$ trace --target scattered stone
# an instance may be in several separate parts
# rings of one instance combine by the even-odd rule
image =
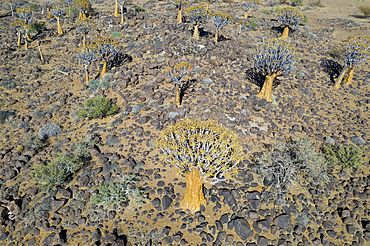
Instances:
[[[366,144],[366,141],[361,137],[350,137],[350,139],[353,143],[357,145],[362,146]]]
[[[162,199],[162,204],[163,210],[167,210],[169,208],[172,203],[172,199],[167,195],[165,195]]]
[[[235,231],[239,237],[243,240],[247,240],[251,235],[252,232],[251,232],[249,223],[244,219],[242,218],[238,218],[234,220],[234,223]]]
[[[51,137],[57,136],[61,131],[61,127],[59,125],[55,124],[48,124],[40,129],[38,133],[38,136],[43,139],[47,139]]]
[[[203,80],[203,83],[208,84],[212,84],[213,83],[212,79],[208,78],[207,78]]]
[[[274,224],[278,227],[287,229],[289,224],[289,222],[288,215],[284,214],[280,215],[274,218]]]

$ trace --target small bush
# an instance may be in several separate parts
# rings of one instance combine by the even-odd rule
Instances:
[[[110,81],[106,80],[107,81],[100,82],[102,81],[98,79],[94,80],[96,79],[89,81],[88,91],[89,90],[97,90],[101,88],[106,88],[110,86]]]
[[[88,99],[85,103],[85,108],[84,108],[78,112],[80,113],[78,114],[80,118],[86,118],[86,117],[90,119],[97,118],[101,119],[102,118],[113,114],[116,113],[118,109],[116,105],[112,104],[105,96],[101,96],[93,99]]]
[[[106,185],[99,185],[99,193],[92,197],[91,202],[95,204],[104,204],[105,206],[109,206],[113,204],[132,201],[140,204],[148,200],[147,195],[142,192],[137,186],[138,178],[136,175],[133,174],[124,176],[122,175],[117,175],[121,182],[116,182]]]
[[[249,29],[250,30],[256,31],[258,30],[258,26],[257,21],[258,19],[254,17],[250,18],[248,20],[247,26]]]
[[[366,17],[364,18],[366,18],[370,17],[370,4],[369,6],[361,5],[362,6],[358,6],[359,11]]]
[[[30,26],[29,28],[29,32],[32,33],[38,34],[42,32],[45,28],[46,30],[46,27],[44,23],[42,22],[40,22],[36,21],[38,22],[33,22]]]
[[[363,157],[364,155],[364,148],[362,147],[359,148],[355,146],[351,145],[347,146],[343,145],[337,146],[331,145],[327,145],[329,146],[324,147],[325,157],[330,164],[333,165],[340,165],[342,168],[347,169],[353,169],[358,170],[367,160]]]
[[[311,0],[309,3],[310,6],[313,7],[324,7],[324,5],[321,0]]]
[[[135,9],[136,12],[144,12],[145,10],[146,9],[140,6],[136,6]]]
[[[291,0],[291,5],[294,6],[303,6],[303,0]]]
[[[44,146],[44,141],[35,134],[31,134],[26,136],[23,141],[24,145],[29,147],[33,149],[37,152],[41,150]]]
[[[278,13],[281,9],[281,7],[276,7],[274,10],[275,13]]]
[[[270,10],[266,9],[265,9],[261,12],[267,15],[268,14],[270,14]]]
[[[39,9],[39,6],[36,4],[31,4],[30,6],[31,10],[36,11],[40,10]]]
[[[75,155],[76,155],[82,158],[89,158],[90,156],[90,154],[88,150],[88,146],[97,146],[100,144],[92,140],[93,136],[94,135],[87,135],[85,139],[80,139],[79,141],[75,142],[75,152],[74,150]]]
[[[307,15],[303,15],[303,21],[304,23],[308,22],[308,18]]]
[[[278,202],[283,202],[291,187],[301,174],[304,178],[314,179],[318,181],[326,181],[327,178],[326,173],[327,162],[323,155],[320,154],[312,144],[310,140],[306,138],[303,138],[296,141],[291,141],[284,143],[274,143],[269,151],[256,158],[256,162],[259,166],[259,172],[264,179],[264,184],[269,188],[266,190],[272,190],[273,198]]]
[[[112,32],[110,36],[112,38],[114,38],[122,36],[122,33],[118,32]]]
[[[53,187],[57,185],[63,185],[66,179],[69,175],[73,174],[81,167],[83,163],[77,155],[72,154],[70,155],[61,155],[49,163],[45,165],[41,164],[36,165],[31,173],[31,175],[35,180],[37,182],[44,188],[49,188]]]

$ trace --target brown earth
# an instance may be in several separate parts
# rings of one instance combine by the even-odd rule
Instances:
[[[28,50],[16,46],[16,36],[8,29],[12,19],[7,8],[2,8],[0,22],[1,53],[0,110],[5,117],[0,126],[0,225],[0,245],[146,245],[151,237],[153,245],[226,245],[370,245],[370,178],[368,162],[357,171],[343,170],[339,167],[329,167],[329,181],[322,185],[302,178],[294,183],[284,205],[275,204],[260,195],[267,189],[253,162],[253,155],[267,150],[265,146],[275,141],[283,142],[290,138],[308,137],[320,148],[329,137],[337,144],[352,144],[351,137],[361,137],[365,143],[365,154],[369,157],[370,130],[369,126],[370,74],[368,65],[356,67],[353,84],[336,90],[332,87],[341,63],[330,56],[333,47],[348,36],[359,33],[370,34],[370,21],[363,18],[356,12],[359,5],[369,5],[370,1],[324,1],[324,7],[312,8],[306,3],[300,8],[309,20],[290,34],[288,41],[295,45],[302,59],[293,73],[278,79],[279,85],[273,89],[274,103],[267,103],[254,97],[260,91],[255,80],[249,78],[246,73],[251,67],[251,55],[256,44],[264,38],[278,38],[281,32],[274,13],[265,16],[261,10],[272,9],[283,5],[268,6],[266,1],[261,2],[263,6],[250,16],[257,18],[258,31],[249,29],[237,2],[218,2],[211,4],[210,10],[229,13],[235,22],[222,30],[223,37],[216,46],[213,41],[213,29],[209,23],[205,25],[199,41],[192,41],[192,26],[188,23],[176,25],[176,10],[165,1],[129,2],[125,25],[119,25],[120,19],[113,17],[114,1],[97,1],[93,6],[95,14],[92,19],[104,23],[102,36],[110,36],[114,31],[122,34],[116,39],[132,60],[111,69],[110,86],[92,91],[84,83],[84,72],[75,55],[83,39],[76,32],[72,18],[64,18],[61,23],[66,34],[56,38],[56,21],[47,19],[37,10],[36,18],[46,23],[47,29],[39,36],[34,36]],[[206,186],[207,204],[203,210],[193,214],[178,207],[185,190],[185,178],[177,175],[175,168],[164,164],[159,160],[159,150],[152,145],[163,129],[185,117],[211,119],[236,131],[239,135],[246,153],[245,160],[239,165],[240,171],[236,180]],[[75,143],[90,134],[97,134],[102,141],[98,151],[91,151],[93,158],[61,186],[49,190],[41,189],[29,174],[36,164],[50,162],[59,155],[73,152]],[[142,176],[139,184],[149,195],[150,202],[136,206],[133,202],[107,207],[93,205],[89,199],[97,192],[99,184],[115,182],[117,174],[137,173]],[[186,61],[196,67],[191,76],[192,86],[186,90],[181,107],[174,104],[174,87],[166,77],[165,68],[177,61]],[[104,94],[119,106],[119,113],[102,119],[78,119],[77,114],[87,99]],[[56,137],[49,138],[44,148],[37,153],[25,144],[25,138],[51,123],[60,125],[62,130]],[[244,240],[232,225],[236,218],[246,219],[252,233]],[[14,217],[8,215],[8,208],[14,201],[21,202]],[[96,62],[92,67],[91,77],[97,77],[103,62]],[[35,40],[40,40],[45,61],[40,61]],[[173,201],[168,208],[162,209],[165,195]],[[289,216],[285,226],[278,222],[280,214]],[[262,231],[258,225],[266,220],[270,228]],[[132,9],[138,5],[144,7],[146,11],[137,13]],[[87,39],[92,42],[98,35],[90,34]],[[241,35],[239,35],[239,20],[243,22]],[[259,199],[248,198],[257,192]],[[23,152],[16,149],[20,145],[24,147]],[[62,206],[53,210],[61,200]],[[261,204],[255,208],[252,202]]]

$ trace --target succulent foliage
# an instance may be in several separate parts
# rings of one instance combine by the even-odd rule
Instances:
[[[100,96],[93,99],[88,99],[85,103],[85,108],[79,111],[79,117],[82,118],[86,118],[86,117],[90,119],[97,118],[101,119],[102,118],[113,114],[117,112],[118,109],[116,105],[110,102],[111,101],[104,96]]]
[[[171,69],[170,66],[167,70],[167,75],[171,80],[171,81],[175,83],[175,85],[179,88],[183,88],[185,84],[186,84],[192,70],[192,66],[186,62],[182,62],[178,64],[174,64],[174,65]],[[183,80],[184,78],[185,80],[185,81]]]
[[[77,57],[82,64],[84,65],[85,69],[87,69],[89,65],[93,62],[97,60],[97,54],[96,50],[90,45],[86,45],[88,46],[82,46],[82,47],[79,53],[77,53]]]
[[[114,182],[107,185],[99,185],[99,193],[92,197],[91,202],[95,204],[103,204],[106,206],[110,206],[110,205],[124,202],[133,201],[140,204],[148,200],[147,195],[141,190],[137,187],[138,177],[133,174],[129,175],[117,175],[121,182]]]
[[[29,8],[21,8],[16,10],[17,16],[19,19],[24,20],[27,25],[32,19],[33,17],[33,11]]]
[[[241,9],[247,13],[250,13],[254,8],[254,10],[258,10],[259,0],[242,0],[240,4]]]
[[[297,26],[303,22],[304,17],[300,11],[296,8],[295,7],[287,6],[288,7],[281,8],[278,14],[278,23],[284,26]]]
[[[65,12],[63,7],[61,6],[57,6],[53,8],[52,8],[50,12],[50,15],[56,18],[59,17],[60,17],[64,16]]]
[[[186,119],[165,130],[160,138],[157,142],[157,146],[162,150],[163,154],[162,156],[164,161],[174,166],[178,169],[178,174],[183,175],[195,168],[198,170],[204,182],[214,184],[221,181],[225,181],[234,177],[238,173],[237,165],[240,161],[242,157],[242,148],[236,133],[224,127],[218,125],[210,121],[206,121],[191,119]]]
[[[170,0],[170,3],[174,4],[177,9],[184,9],[184,7],[188,7],[192,5],[192,1],[190,0]]]
[[[204,7],[200,6],[192,6],[187,9],[185,13],[186,15],[189,19],[192,22],[196,25],[204,23],[207,21],[209,14],[209,13]]]
[[[363,65],[370,59],[370,36],[358,35],[353,35],[355,36],[350,36],[343,44],[342,46],[344,51],[344,57],[345,67],[353,67]]]
[[[262,44],[258,46],[256,51],[253,55],[253,60],[252,64],[256,70],[264,75],[272,75],[273,73],[281,75],[288,74],[295,69],[295,67],[299,59],[298,58],[294,50],[290,47],[284,42],[279,40],[275,40],[271,42],[266,41],[262,43]]]
[[[82,34],[87,34],[91,31],[95,29],[95,26],[93,22],[88,18],[84,18],[86,19],[78,20],[77,21],[77,31]]]
[[[104,60],[107,61],[111,60],[116,57],[120,50],[117,42],[112,38],[102,38],[98,40],[97,40],[95,44],[96,44],[96,51],[99,56]]]
[[[229,15],[222,13],[215,13],[211,14],[211,21],[213,22],[215,30],[215,32],[219,32],[222,28],[230,24],[232,24],[233,20],[230,15]]]

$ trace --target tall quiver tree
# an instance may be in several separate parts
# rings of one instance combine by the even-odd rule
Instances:
[[[258,10],[259,0],[243,0],[240,2],[240,6],[245,13],[244,17],[245,17],[246,20],[248,17],[248,16],[253,9],[256,10]]]
[[[217,44],[219,36],[219,32],[220,32],[222,28],[232,23],[233,21],[233,20],[230,15],[229,15],[222,13],[214,13],[212,14],[211,15],[211,21],[213,22],[215,30],[215,38],[214,40],[216,44]]]
[[[85,72],[85,80],[86,84],[89,84],[89,73],[88,69],[92,62],[96,61],[97,60],[97,56],[96,49],[94,46],[90,45],[88,46],[82,46],[79,53],[78,52],[77,56],[80,62],[81,63],[83,64]]]
[[[294,50],[287,44],[283,41],[279,40],[275,40],[271,42],[266,41],[259,45],[256,51],[253,55],[253,61],[252,63],[254,68],[265,76],[265,80],[262,88],[256,96],[261,99],[265,99],[269,102],[272,102],[271,92],[272,94],[273,81],[277,76],[289,74],[294,70],[296,65],[299,60]]]
[[[208,18],[209,13],[204,7],[200,6],[191,6],[193,7],[189,7],[186,11],[186,15],[191,22],[193,23],[194,27],[193,39],[199,39],[199,29],[200,25],[206,22]]]
[[[10,26],[11,30],[14,30],[16,32],[17,36],[17,46],[21,47],[21,37],[23,25],[24,27],[26,24],[23,19],[19,19],[14,21],[13,21]]]
[[[44,11],[45,10],[46,10],[47,16],[47,18],[51,18],[50,12],[51,8],[55,5],[55,2],[52,0],[42,0],[41,2],[42,12],[43,15]]]
[[[17,8],[16,13],[18,18],[24,21],[25,25],[29,25],[29,24],[32,19],[34,15],[33,11],[29,8],[24,8],[26,7],[18,9]],[[31,41],[31,38],[29,32],[28,33],[26,38]]]
[[[206,200],[203,193],[203,184],[213,184],[234,178],[238,171],[237,166],[243,157],[242,148],[236,133],[229,129],[218,125],[210,121],[189,119],[185,119],[163,131],[160,139],[156,142],[157,146],[161,149],[163,161],[177,168],[179,175],[185,176],[186,180],[186,188],[185,195],[180,204],[183,209],[188,209],[194,212],[199,210],[201,205],[206,205]]]
[[[113,16],[118,17],[120,17],[119,12],[119,7],[118,2],[119,1],[115,0],[115,10]]]
[[[175,101],[176,105],[180,106],[181,104],[181,95],[189,80],[189,77],[192,70],[192,66],[186,62],[182,62],[178,64],[174,64],[173,67],[168,67],[167,70],[167,75],[175,85]]]
[[[120,50],[118,44],[114,39],[110,38],[102,38],[96,41],[96,50],[97,54],[101,57],[104,63],[103,66],[101,73],[101,77],[102,77],[108,72],[107,69],[108,62],[112,61],[116,57]]]
[[[116,1],[118,4],[120,9],[121,15],[121,24],[125,23],[124,22],[124,17],[123,13],[126,2],[126,0],[116,0]]]
[[[348,37],[346,41],[342,45],[344,52],[344,66],[342,71],[336,81],[334,87],[338,89],[345,74],[347,75],[344,80],[346,84],[351,84],[352,82],[355,67],[366,64],[369,59],[370,61],[370,36],[363,36],[361,33],[360,35],[356,35]]]
[[[50,13],[51,15],[52,16],[57,19],[57,34],[59,35],[63,35],[63,31],[61,26],[60,19],[65,14],[64,9],[62,6],[57,6],[53,8]]]
[[[24,45],[25,50],[28,50],[28,42],[29,28],[29,24],[26,24],[24,21],[24,25],[20,28],[22,29],[20,29],[22,34],[23,34],[23,38],[25,42],[25,47]]]
[[[94,30],[94,23],[88,18],[84,18],[86,19],[78,20],[77,21],[77,29],[78,33],[82,34],[83,36],[83,46],[86,46],[87,34],[92,31]]]
[[[284,28],[283,32],[280,39],[284,39],[288,38],[289,30],[291,27],[300,25],[302,23],[303,19],[304,18],[302,14],[297,8],[288,6],[287,7],[281,8],[278,14],[278,20],[279,24],[283,26]]]
[[[183,17],[182,12],[183,14],[183,10],[191,6],[191,1],[187,0],[170,0],[171,3],[175,5],[175,6],[178,10],[178,13],[177,18],[178,24],[182,23]]]

